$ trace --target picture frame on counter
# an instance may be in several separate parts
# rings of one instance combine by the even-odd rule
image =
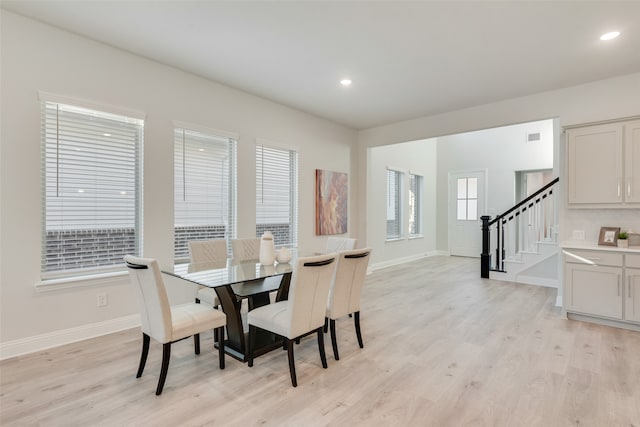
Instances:
[[[618,235],[620,232],[620,227],[601,227],[599,236],[598,245],[603,246],[617,246]]]

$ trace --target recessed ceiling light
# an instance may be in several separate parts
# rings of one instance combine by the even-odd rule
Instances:
[[[605,41],[614,39],[620,35],[620,32],[618,31],[612,31],[614,32],[610,32],[606,33],[601,36],[600,35],[600,40],[601,40]]]
[[[344,79],[340,81],[340,84],[344,86],[350,86],[352,83],[353,82],[349,79]]]

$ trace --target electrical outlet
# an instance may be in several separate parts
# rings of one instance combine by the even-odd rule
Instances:
[[[108,301],[107,294],[105,293],[101,293],[97,294],[97,299],[96,301],[97,307],[103,307],[108,305]]]
[[[573,230],[573,240],[585,240],[585,234],[584,230]]]

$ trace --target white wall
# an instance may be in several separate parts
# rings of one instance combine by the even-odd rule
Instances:
[[[513,206],[515,202],[515,171],[553,168],[553,120],[546,120],[528,123],[464,133],[438,138],[437,159],[437,198],[434,202],[437,206],[437,250],[448,251],[448,173],[483,169],[487,169],[487,210],[483,211],[480,207],[479,215],[489,215],[493,217]],[[535,143],[526,143],[526,133],[540,132],[541,140]]]
[[[371,190],[367,210],[369,214],[367,222],[367,245],[373,248],[371,264],[372,268],[376,268],[429,254],[435,250],[436,242],[435,192],[436,188],[436,139],[409,142],[390,146],[372,148],[369,153],[368,183]],[[404,228],[407,229],[408,219],[408,172],[423,176],[423,222],[424,230],[423,237],[408,239],[406,235],[402,240],[386,241],[386,177],[387,167],[404,172]]]
[[[553,127],[558,139],[562,141],[559,127],[591,122],[632,116],[640,114],[640,72],[591,83],[503,101],[442,114],[415,119],[360,131],[358,135],[359,162],[363,162],[370,147],[374,147],[459,133],[551,118],[558,118]],[[368,187],[366,180],[366,167],[360,167],[358,173],[359,191],[358,200],[363,215],[369,216],[372,214],[363,208],[367,205],[372,189]],[[559,159],[559,175],[561,179],[561,195],[564,176],[562,144],[558,144],[553,148],[556,152],[555,159]],[[573,227],[574,215],[565,215],[564,208],[559,220],[567,222],[562,225],[563,236]],[[618,214],[624,218],[615,219],[621,224],[638,217],[638,209],[632,209]],[[579,218],[585,218],[594,228],[601,221],[592,215],[576,213]],[[366,227],[363,225],[358,225],[358,235],[366,235]]]
[[[40,279],[41,228],[40,139],[40,109],[38,90],[95,103],[136,110],[146,113],[144,147],[144,255],[157,258],[163,268],[172,265],[173,248],[173,120],[238,133],[238,224],[240,237],[255,236],[255,140],[261,138],[299,148],[299,239],[304,250],[324,249],[326,237],[315,237],[314,192],[316,168],[345,172],[356,178],[353,168],[357,166],[352,150],[356,140],[355,131],[272,102],[37,22],[2,10],[1,15],[1,169],[0,326],[0,343],[111,320],[136,313],[126,276],[106,282],[50,292],[38,292],[34,286]],[[175,303],[192,297],[193,290],[172,284],[171,296]],[[352,235],[358,212],[357,203],[349,204],[349,225]],[[109,306],[96,309],[97,292],[108,292]],[[358,190],[353,179],[349,189],[352,200],[357,200]]]

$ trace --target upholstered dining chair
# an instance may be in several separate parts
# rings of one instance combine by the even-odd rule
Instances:
[[[294,356],[294,339],[316,332],[317,336],[318,347],[323,368],[327,368],[326,358],[324,348],[323,327],[327,300],[335,267],[335,254],[328,254],[319,256],[299,258],[294,269],[288,300],[278,302],[251,310],[248,314],[249,335],[248,340],[248,366],[253,367],[255,340],[257,328],[271,332],[283,337],[284,345],[287,350],[291,382],[293,387],[297,387]]]
[[[188,242],[190,261],[192,263],[204,263],[208,264],[208,268],[221,268],[226,266],[227,260],[227,241],[224,239],[212,239],[210,240],[196,240]],[[204,302],[218,308],[220,303],[215,291],[213,288],[202,287],[197,292],[195,303]]]
[[[129,270],[131,280],[139,307],[141,318],[141,328],[143,336],[143,343],[140,361],[136,377],[141,377],[146,363],[151,337],[163,345],[163,355],[160,375],[156,390],[156,395],[161,395],[168,371],[172,344],[183,339],[194,336],[195,355],[200,353],[200,333],[214,328],[220,336],[224,336],[224,328],[226,324],[226,316],[222,311],[214,310],[204,305],[192,304],[170,307],[161,273],[157,262],[153,259],[143,258],[126,255],[124,260]],[[224,346],[219,345],[219,368],[223,370],[225,366],[224,353]]]
[[[324,253],[331,253],[354,249],[356,244],[356,239],[352,238],[346,238],[334,237],[330,236],[327,240],[327,245]]]
[[[260,238],[243,238],[239,239],[235,239],[231,240],[232,252],[232,256],[234,260],[238,261],[259,260],[260,242]]]
[[[327,321],[328,321],[331,333],[332,346],[335,360],[339,360],[338,348],[336,334],[335,321],[339,318],[348,315],[353,314],[356,333],[360,348],[363,348],[363,343],[360,325],[360,303],[362,290],[365,280],[371,252],[371,248],[366,248],[340,252],[338,256],[335,278],[332,284],[330,291],[326,312],[325,333],[327,330]]]

